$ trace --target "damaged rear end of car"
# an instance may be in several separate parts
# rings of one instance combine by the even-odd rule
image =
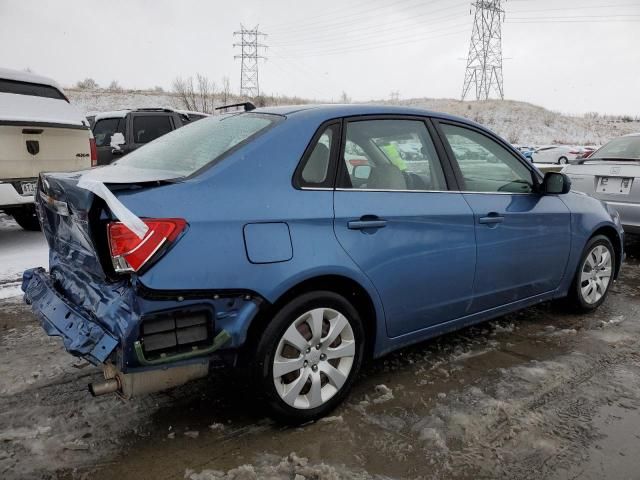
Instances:
[[[207,375],[212,365],[233,363],[242,334],[238,332],[258,311],[262,299],[244,292],[153,289],[153,279],[169,275],[179,267],[179,262],[169,260],[157,275],[154,269],[190,231],[189,206],[178,200],[166,207],[157,201],[158,195],[170,197],[174,191],[186,196],[189,187],[180,182],[189,172],[138,168],[125,165],[114,165],[93,171],[41,174],[38,181],[36,199],[37,214],[50,249],[49,270],[36,268],[25,271],[22,286],[25,302],[29,304],[48,335],[61,337],[68,353],[103,367],[105,380],[88,386],[93,395],[117,393],[126,398],[170,388]],[[149,143],[150,154],[155,152]]]

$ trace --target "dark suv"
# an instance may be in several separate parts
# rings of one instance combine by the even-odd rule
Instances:
[[[205,113],[195,112],[165,108],[140,108],[140,109],[105,112],[94,116],[93,131],[96,142],[98,157],[98,165],[108,165],[114,160],[163,135],[192,122],[207,117]],[[114,139],[114,134],[122,134]]]

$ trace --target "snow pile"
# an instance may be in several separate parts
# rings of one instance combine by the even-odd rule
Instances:
[[[48,267],[48,247],[42,232],[31,232],[23,230],[9,217],[0,213],[0,299],[21,295],[20,285],[23,271],[29,268],[40,266]]]

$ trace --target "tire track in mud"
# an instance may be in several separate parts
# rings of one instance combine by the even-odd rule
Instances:
[[[632,398],[640,403],[640,391],[614,381],[615,389],[611,391],[612,378],[619,369],[636,369],[635,376],[639,380],[640,362],[638,354],[634,350],[603,354],[576,367],[574,359],[568,358],[568,363],[574,365],[567,373],[532,398],[521,400],[508,416],[483,426],[487,440],[478,445],[473,443],[458,451],[451,450],[450,468],[457,472],[464,472],[476,478],[489,478],[536,479],[545,478],[582,460],[589,445],[598,438],[598,433],[592,426],[593,419],[602,406],[613,403],[623,398]]]

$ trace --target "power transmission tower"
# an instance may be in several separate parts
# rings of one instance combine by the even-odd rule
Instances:
[[[258,64],[258,60],[267,58],[259,54],[259,48],[266,48],[266,45],[259,43],[259,38],[267,35],[259,31],[257,26],[252,29],[247,29],[241,23],[241,29],[233,33],[234,37],[239,37],[241,42],[232,44],[235,47],[240,47],[240,55],[235,55],[234,59],[241,58],[241,73],[240,96],[258,97],[260,93],[259,85]]]
[[[479,0],[472,4],[475,9],[474,21],[462,93],[462,101],[466,98],[472,85],[475,89],[475,100],[487,100],[493,92],[502,100],[504,96],[503,83],[501,24],[504,20],[504,11],[501,6],[501,0]]]

